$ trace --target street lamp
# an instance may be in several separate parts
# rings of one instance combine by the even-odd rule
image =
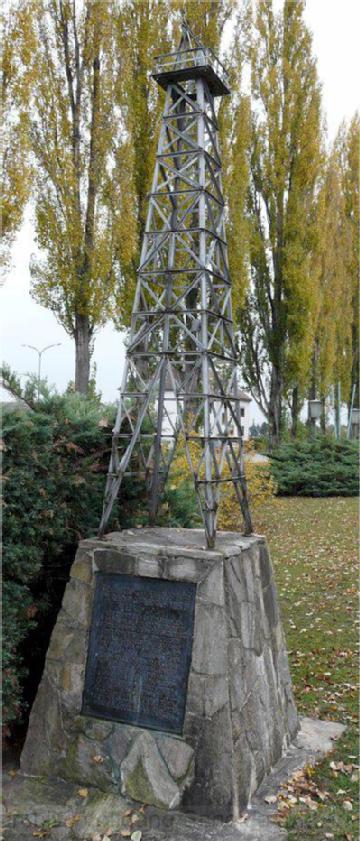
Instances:
[[[360,418],[360,409],[358,408],[354,408],[353,406],[351,416],[351,424],[350,431],[351,437],[355,438],[359,438]]]
[[[322,401],[317,399],[309,399],[308,403],[308,407],[309,419],[314,420],[321,418],[322,410]]]
[[[39,403],[40,386],[41,376],[41,362],[43,353],[44,353],[51,348],[61,345],[63,343],[53,343],[41,349],[41,350],[34,346],[27,344],[22,344],[23,347],[29,348],[35,351],[38,355],[38,367],[37,388],[37,398]]]

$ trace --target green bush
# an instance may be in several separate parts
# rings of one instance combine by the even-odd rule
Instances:
[[[305,440],[289,442],[283,444],[270,454],[272,475],[277,484],[278,495],[285,496],[311,496],[316,497],[345,496],[357,496],[359,489],[358,462],[358,447],[356,442],[345,440],[338,441],[333,438],[321,435],[315,435]]]
[[[50,633],[54,624],[78,541],[96,533],[101,514],[106,472],[108,467],[115,408],[101,406],[98,401],[81,398],[77,394],[52,397],[45,393],[37,409],[9,406],[3,413],[4,459],[4,482],[3,641],[3,719],[5,726],[23,716],[33,699],[42,670]],[[114,507],[110,528],[127,527],[145,523],[147,506],[144,483],[124,478],[119,501]],[[162,524],[182,525],[190,523],[187,499],[170,493],[164,504],[161,519]]]

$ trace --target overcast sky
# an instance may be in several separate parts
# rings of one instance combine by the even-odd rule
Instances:
[[[29,258],[35,248],[30,209],[14,246],[13,266],[1,291],[3,319],[3,358],[19,373],[37,370],[37,356],[35,352],[23,347],[24,342],[41,348],[52,343],[61,342],[61,346],[49,350],[43,357],[43,373],[61,392],[74,375],[74,350],[73,343],[51,313],[38,305],[30,298]],[[349,119],[359,107],[358,82],[360,75],[359,53],[360,9],[360,0],[306,0],[306,20],[314,35],[314,50],[318,60],[318,71],[323,87],[323,104],[327,119],[329,138],[333,138],[342,119]],[[105,400],[115,400],[120,382],[124,356],[121,336],[109,324],[96,337],[94,358],[97,368],[97,384]],[[253,402],[251,409],[251,419],[260,420],[260,414]]]

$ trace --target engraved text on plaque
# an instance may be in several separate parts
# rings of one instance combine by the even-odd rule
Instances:
[[[191,658],[194,618],[196,584],[117,574],[97,573],[83,699],[83,714],[181,734],[185,713],[187,681]]]

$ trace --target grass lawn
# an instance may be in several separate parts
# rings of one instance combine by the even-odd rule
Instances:
[[[321,791],[317,802],[313,799],[311,807],[301,802],[291,808],[285,825],[289,833],[289,841],[357,841],[359,834],[357,802],[359,785],[357,724],[358,720],[357,667],[358,625],[356,621],[357,599],[357,524],[358,503],[357,499],[331,498],[322,499],[302,498],[279,498],[264,507],[257,518],[256,530],[267,536],[275,568],[296,699],[300,714],[343,722],[348,727],[344,737],[335,744],[335,751],[313,770],[308,769],[308,778]]]

